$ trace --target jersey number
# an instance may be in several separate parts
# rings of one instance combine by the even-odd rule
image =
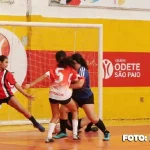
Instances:
[[[56,81],[55,79],[55,82],[59,83],[63,81],[64,77],[63,73],[59,72],[62,70],[64,70],[64,68],[57,68],[55,71],[56,75],[59,77]],[[72,73],[69,75],[68,82],[71,83],[71,76],[73,75]]]

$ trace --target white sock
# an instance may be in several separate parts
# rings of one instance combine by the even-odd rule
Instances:
[[[56,124],[55,123],[51,123],[49,124],[48,137],[46,138],[51,139],[52,139],[52,134],[55,128]]]
[[[78,120],[74,119],[72,121],[73,131],[73,135],[78,135]]]

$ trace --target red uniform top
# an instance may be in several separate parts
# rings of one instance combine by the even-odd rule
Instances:
[[[49,97],[56,100],[65,100],[69,99],[72,95],[72,91],[73,90],[69,89],[71,81],[79,80],[78,79],[78,73],[73,69],[69,67],[65,68],[61,68],[57,67],[56,68],[49,70],[51,71],[46,72],[46,73],[50,78],[51,82],[50,91]]]
[[[15,85],[16,83],[16,82],[12,74],[7,70],[4,70],[0,72],[0,100],[8,97],[12,96],[13,94],[11,90],[11,86],[9,85]]]

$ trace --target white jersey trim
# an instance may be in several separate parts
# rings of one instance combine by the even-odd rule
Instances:
[[[5,84],[4,81],[5,83],[4,79],[6,72],[6,71],[5,69],[1,80],[2,88],[6,97],[9,97],[9,95],[7,91],[7,90],[4,85]]]
[[[45,73],[49,78],[50,76],[50,71],[48,71]]]
[[[81,67],[80,69],[80,73],[79,71],[80,76],[83,76],[84,78],[85,72],[85,67]]]

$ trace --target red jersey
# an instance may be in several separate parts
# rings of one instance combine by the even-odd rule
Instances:
[[[49,97],[56,100],[65,100],[69,99],[72,95],[72,90],[68,87],[70,87],[71,81],[77,80],[78,78],[78,73],[73,69],[69,67],[65,68],[61,68],[57,67],[56,68],[49,70],[51,71],[46,72],[46,73],[50,78],[51,82],[50,91]]]
[[[0,100],[8,97],[13,95],[12,91],[11,90],[11,86],[9,85],[15,85],[16,83],[16,82],[12,74],[7,70],[4,70],[0,72]]]

